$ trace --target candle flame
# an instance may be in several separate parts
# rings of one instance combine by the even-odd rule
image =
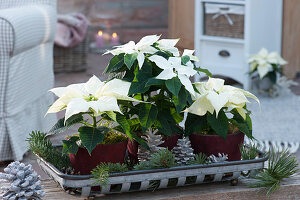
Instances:
[[[103,33],[100,29],[98,32],[99,37],[100,36],[104,35],[103,34]]]
[[[116,32],[115,31],[112,35],[113,38],[116,38],[118,36]]]

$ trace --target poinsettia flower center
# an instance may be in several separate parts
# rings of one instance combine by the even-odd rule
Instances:
[[[89,95],[85,100],[88,102],[92,101],[96,101],[99,99],[91,94],[89,94]]]

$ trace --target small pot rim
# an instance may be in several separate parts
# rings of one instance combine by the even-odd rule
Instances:
[[[125,142],[128,143],[128,140],[125,141],[111,144],[97,144],[95,148],[99,145],[105,146],[114,145],[119,145],[125,143]],[[78,147],[81,149],[87,149],[84,147]]]
[[[210,137],[222,137],[218,135],[217,134],[215,135],[209,135],[203,134],[193,133],[190,135],[196,135]],[[240,134],[245,134],[239,131],[238,132],[227,134],[227,136],[237,135]]]

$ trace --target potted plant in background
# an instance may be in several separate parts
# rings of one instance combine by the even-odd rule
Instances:
[[[259,90],[268,92],[273,89],[273,87],[277,82],[278,77],[283,74],[282,73],[281,65],[286,65],[287,63],[278,53],[274,52],[269,53],[267,49],[263,48],[258,52],[260,53],[253,55],[249,58],[248,62],[250,65],[250,70],[249,74],[253,76],[255,84],[255,85]]]
[[[191,143],[195,154],[202,152],[208,156],[212,154],[216,156],[220,153],[228,154],[228,159],[229,161],[242,159],[239,149],[239,145],[243,143],[245,135],[251,139],[253,138],[252,133],[252,127],[250,115],[251,112],[247,110],[246,103],[249,103],[247,97],[254,99],[258,102],[260,101],[252,94],[244,90],[227,85],[224,85],[224,80],[215,78],[210,78],[207,82],[194,83],[194,86],[197,91],[193,97],[194,103],[184,111],[188,113],[185,123],[185,132],[186,136],[190,136]]]
[[[122,76],[122,80],[131,82],[131,84],[128,95],[134,98],[148,103],[139,103],[135,104],[127,101],[127,105],[122,105],[121,109],[125,116],[131,126],[132,130],[125,131],[138,133],[140,136],[151,127],[154,131],[159,130],[159,134],[163,135],[165,143],[161,145],[167,147],[171,150],[176,144],[178,139],[183,133],[182,129],[178,125],[183,119],[183,110],[192,103],[191,94],[194,95],[195,91],[189,78],[193,76],[199,72],[203,72],[210,75],[209,71],[194,67],[194,61],[198,60],[193,54],[193,50],[185,50],[181,56],[178,50],[175,46],[179,39],[160,39],[160,36],[155,35],[151,35],[143,38],[136,44],[132,41],[107,52],[114,55],[105,71],[107,73],[118,77]],[[137,150],[136,145],[129,145],[129,151],[136,157]]]
[[[69,153],[70,161],[73,168],[82,174],[87,174],[101,162],[120,163],[124,162],[127,146],[127,138],[111,130],[111,127],[104,123],[104,120],[117,122],[121,127],[125,126],[123,121],[126,120],[119,107],[119,104],[126,103],[126,101],[139,101],[127,96],[131,83],[122,80],[114,79],[107,82],[101,82],[95,75],[85,83],[75,84],[64,87],[55,88],[50,91],[59,97],[49,109],[47,113],[55,113],[66,109],[65,116],[57,122],[53,128],[48,132],[56,134],[63,132],[76,124],[81,124],[77,133],[63,141],[63,152]],[[124,131],[131,140],[134,136],[129,132]]]

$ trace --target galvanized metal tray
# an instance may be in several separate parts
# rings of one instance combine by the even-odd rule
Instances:
[[[98,193],[105,194],[150,190],[154,184],[157,189],[177,186],[175,187],[190,185],[205,183],[224,181],[234,181],[231,183],[237,183],[238,177],[246,172],[253,172],[258,169],[262,169],[264,167],[264,163],[269,158],[261,153],[259,158],[251,160],[232,161],[199,165],[192,165],[175,167],[163,169],[157,169],[133,171],[118,173],[114,173],[110,174],[108,186],[98,187],[98,191],[92,190],[92,187],[100,185],[95,184],[95,180],[92,180],[92,175],[72,175],[64,174],[52,165],[37,155],[37,161],[43,171],[44,171],[65,190],[74,190],[76,189],[81,192],[81,196],[91,196]]]

